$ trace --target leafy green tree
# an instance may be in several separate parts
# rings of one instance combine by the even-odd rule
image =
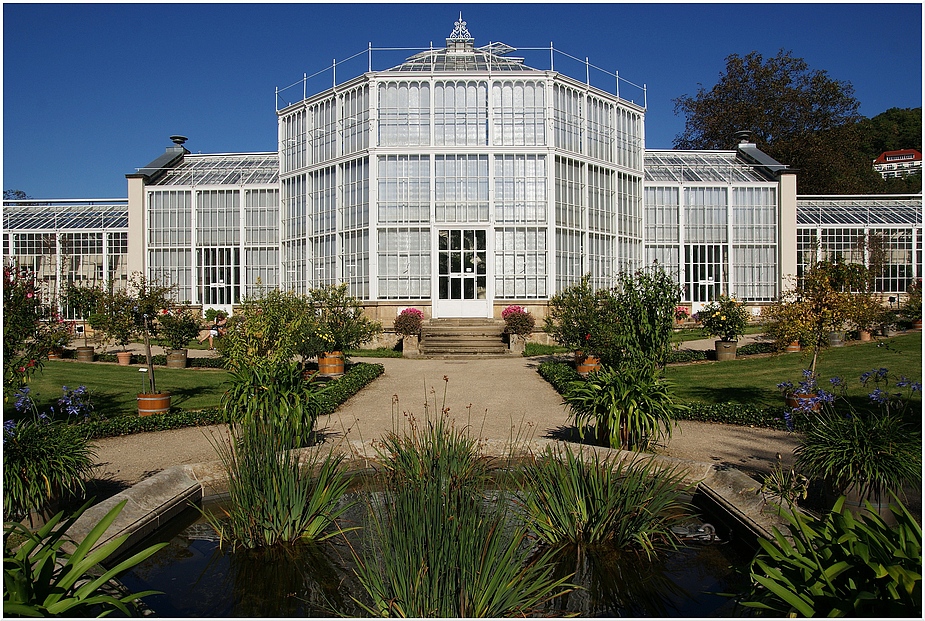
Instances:
[[[3,297],[3,343],[4,392],[8,395],[7,389],[22,387],[36,371],[40,370],[51,349],[59,344],[62,323],[56,313],[50,311],[44,306],[34,272],[13,262],[4,266]]]
[[[674,140],[675,147],[682,149],[711,149],[728,148],[736,131],[745,130],[753,131],[753,138],[758,147],[774,156],[782,145],[799,137],[841,126],[859,119],[859,103],[854,97],[854,89],[850,83],[833,79],[824,71],[811,69],[803,59],[794,57],[790,51],[781,50],[774,58],[766,58],[756,51],[743,56],[734,53],[726,58],[726,69],[715,86],[708,90],[701,86],[695,96],[684,95],[674,100],[676,113],[683,113],[686,117],[685,130]]]

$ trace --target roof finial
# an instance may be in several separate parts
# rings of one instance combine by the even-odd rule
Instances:
[[[471,41],[472,38],[466,27],[467,23],[462,18],[462,14],[460,10],[459,20],[454,23],[454,29],[448,39],[448,40],[463,41]]]

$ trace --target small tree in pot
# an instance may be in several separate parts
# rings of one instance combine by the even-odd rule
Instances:
[[[101,286],[97,284],[91,286],[68,283],[64,293],[64,301],[69,310],[81,318],[84,328],[83,334],[84,340],[84,347],[89,347],[86,327],[90,316],[97,310],[104,292]]]
[[[577,359],[579,353],[597,358],[605,357],[607,353],[616,350],[617,334],[617,324],[614,310],[616,303],[612,291],[608,289],[593,290],[588,273],[577,283],[557,293],[550,299],[543,329],[559,343],[575,350]]]
[[[201,329],[201,323],[190,308],[176,308],[174,309],[163,309],[157,319],[159,340],[163,348],[170,350],[179,350],[186,349],[190,341],[198,335]]]
[[[699,318],[703,329],[708,335],[718,337],[717,348],[718,358],[723,345],[731,343],[732,357],[735,357],[735,344],[739,337],[743,335],[748,323],[748,312],[744,305],[733,297],[721,295],[718,299],[710,303],[700,311]]]

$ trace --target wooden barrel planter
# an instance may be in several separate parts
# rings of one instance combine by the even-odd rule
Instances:
[[[48,357],[47,355],[48,360],[58,360],[62,359],[63,352],[59,349],[55,348],[48,351]]]
[[[343,352],[339,351],[321,353],[318,357],[318,374],[323,376],[332,377],[344,375],[345,369],[345,364]]]
[[[172,349],[166,351],[166,366],[169,368],[186,368],[188,361],[188,353],[187,349]]]
[[[116,353],[117,361],[120,366],[130,366],[132,353],[128,351],[120,351]]]
[[[795,353],[801,351],[801,347],[800,342],[796,341],[791,343],[786,347],[785,351],[788,353]]]
[[[76,350],[76,359],[80,362],[94,362],[94,356],[95,352],[94,347],[90,346],[78,346]]]
[[[140,416],[147,416],[166,413],[170,410],[171,404],[171,392],[160,392],[158,393],[138,393],[137,398],[138,408]]]
[[[578,351],[575,354],[575,362],[576,370],[580,375],[585,376],[592,372],[599,370],[601,367],[601,362],[598,357],[590,355],[586,355],[582,352]]]
[[[719,361],[723,361],[734,360],[736,357],[737,341],[732,341],[716,340],[715,345],[716,359]]]

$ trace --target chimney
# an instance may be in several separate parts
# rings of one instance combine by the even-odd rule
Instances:
[[[744,144],[751,143],[751,130],[740,130],[735,132],[734,136],[738,144]]]

